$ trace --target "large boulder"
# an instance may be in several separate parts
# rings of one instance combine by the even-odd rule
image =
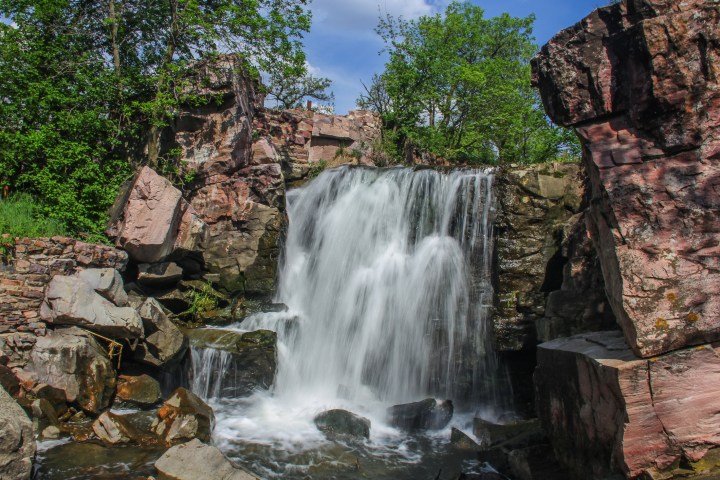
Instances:
[[[122,290],[122,283],[116,271],[112,269],[104,269],[100,271],[90,270],[81,272],[76,276],[54,276],[46,289],[44,301],[40,310],[41,318],[50,324],[59,325],[72,325],[82,327],[102,335],[116,339],[137,338],[143,334],[143,326],[141,318],[133,307],[117,306],[111,299],[127,305],[127,297]]]
[[[30,478],[36,450],[36,446],[32,423],[18,403],[0,386],[0,478],[4,480],[26,480]]]
[[[31,354],[31,361],[24,369],[38,382],[63,391],[67,401],[78,405],[85,411],[96,413],[104,409],[109,405],[115,390],[116,379],[114,367],[105,350],[91,334],[75,327],[49,331],[46,336],[38,338]]]
[[[158,381],[146,374],[136,376],[126,375],[119,375],[117,382],[116,398],[121,401],[131,403],[143,407],[148,407],[157,404],[161,399],[161,389]]]
[[[438,430],[444,428],[450,421],[454,412],[453,402],[449,400],[439,401],[433,398],[429,398],[421,401],[405,404],[395,405],[387,409],[388,420],[389,424],[398,428],[412,432],[424,430]]]
[[[101,414],[92,424],[92,429],[99,439],[105,443],[112,445],[123,444],[134,442],[138,442],[142,438],[142,433],[135,428],[129,421],[120,415],[107,411]]]
[[[568,467],[577,478],[604,478],[615,473],[621,473],[631,478],[646,474],[651,478],[666,478],[679,463],[701,471],[711,463],[701,461],[720,445],[720,423],[717,419],[720,408],[720,351],[709,345],[674,352],[647,360],[637,357],[624,341],[620,332],[601,332],[554,340],[538,346],[538,365],[535,376],[538,415],[560,461]]]
[[[138,265],[138,283],[143,286],[158,289],[171,287],[179,282],[183,276],[183,269],[173,262],[163,262],[154,264],[142,264]]]
[[[197,438],[205,442],[209,442],[214,424],[214,415],[212,409],[200,398],[188,390],[181,387],[174,391],[158,411],[151,427],[152,432],[157,435],[168,445],[173,445]]]
[[[236,466],[222,454],[218,448],[203,443],[197,439],[173,447],[166,451],[155,463],[155,467],[160,474],[160,479],[167,480],[259,480],[257,477]]]
[[[578,24],[557,34],[533,60],[534,82],[538,85],[548,114],[559,125],[574,126],[584,146],[584,159],[590,179],[592,197],[589,217],[593,241],[598,248],[608,298],[630,346],[638,356],[649,357],[687,346],[720,340],[720,202],[720,62],[720,12],[715,1],[687,0],[679,3],[662,0],[630,0],[598,9]]]
[[[332,409],[320,413],[314,418],[314,422],[318,429],[329,439],[333,439],[346,437],[355,438],[369,438],[371,422],[366,418],[357,415],[351,412],[340,409]]]
[[[133,359],[152,366],[158,367],[178,362],[186,351],[188,344],[187,338],[179,328],[172,322],[159,302],[153,298],[143,299],[139,297],[131,297],[130,301],[137,309],[144,327],[144,337],[130,344]]]
[[[203,328],[186,330],[193,352],[192,382],[194,391],[205,398],[216,397],[238,397],[250,395],[257,390],[267,390],[273,385],[277,366],[277,336],[275,332],[264,330],[242,333],[228,330]]]

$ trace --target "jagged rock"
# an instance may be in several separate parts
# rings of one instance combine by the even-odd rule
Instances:
[[[340,409],[335,409],[321,412],[314,418],[314,422],[317,427],[328,439],[332,439],[346,437],[365,438],[369,438],[371,422],[366,418],[357,415],[351,412]]]
[[[188,344],[187,338],[177,326],[171,321],[161,305],[153,298],[142,299],[138,297],[131,297],[131,302],[135,305],[144,325],[145,337],[131,345],[132,356],[136,360],[157,367],[170,364],[180,360],[187,348]]]
[[[198,438],[186,443],[172,447],[156,461],[155,467],[160,473],[161,479],[176,480],[258,480],[257,477],[233,465],[231,461],[226,458],[218,448],[204,444]]]
[[[183,200],[181,204],[182,215],[178,232],[173,249],[173,258],[181,258],[193,254],[198,254],[206,249],[208,238],[208,226],[198,215],[194,208],[190,204]]]
[[[687,0],[680,3],[663,0],[625,1],[598,9],[578,24],[557,34],[541,51],[533,62],[534,81],[539,87],[548,115],[559,125],[574,126],[584,146],[584,159],[590,180],[592,197],[589,215],[593,240],[599,251],[608,298],[628,343],[639,356],[648,357],[683,347],[720,339],[720,241],[720,163],[720,69],[720,13],[715,2]]]
[[[247,396],[259,389],[268,389],[273,385],[277,366],[277,333],[266,330],[243,333],[219,329],[186,329],[191,345],[196,350],[200,359],[207,353],[211,360],[219,362],[223,365],[224,371],[219,371],[220,365],[209,367],[214,373],[211,378],[207,378],[204,387],[206,397],[214,393],[224,397],[236,397]],[[220,356],[213,354],[218,351],[231,357],[225,360]],[[196,369],[192,374],[201,375],[200,370]]]
[[[0,385],[0,477],[4,480],[26,480],[31,477],[33,460],[35,455],[36,449],[32,423],[23,410]]]
[[[480,446],[486,448],[503,444],[513,443],[517,446],[517,441],[512,441],[521,437],[538,436],[543,437],[540,428],[539,421],[536,419],[505,424],[494,423],[480,418],[474,418],[473,425],[473,433],[477,439]]]
[[[720,446],[720,424],[716,420],[720,405],[720,352],[708,345],[679,351],[648,359],[642,359],[634,355],[619,332],[600,332],[547,342],[538,347],[538,365],[535,375],[538,414],[559,459],[578,478],[597,478],[619,472],[632,478],[644,473],[653,474],[670,469],[676,461],[698,462],[712,449]]]
[[[121,375],[118,377],[116,391],[118,399],[125,402],[129,402],[141,406],[153,406],[161,400],[161,391],[159,382],[148,375],[144,374],[139,376]]]
[[[139,314],[131,307],[118,307],[109,300],[97,293],[93,286],[98,285],[102,282],[114,282],[111,268],[101,272],[86,271],[78,276],[55,276],[50,282],[45,293],[45,298],[40,310],[41,318],[50,324],[59,325],[75,325],[115,339],[140,337],[143,333],[143,326]],[[105,286],[101,284],[101,290],[108,296],[115,296],[122,301],[123,296],[119,294],[111,294],[109,290],[104,290]],[[107,288],[117,288],[108,285]],[[86,279],[94,283],[87,283]]]
[[[214,415],[212,409],[196,395],[182,387],[174,391],[158,411],[151,428],[152,432],[159,436],[167,445],[173,445],[197,438],[205,442],[209,442],[214,423]]]
[[[74,327],[47,332],[47,336],[39,337],[32,351],[30,363],[26,367],[26,371],[37,381],[63,391],[68,402],[75,403],[88,412],[98,413],[108,406],[115,390],[115,370],[106,352],[90,334]]]
[[[153,288],[159,288],[170,287],[178,283],[183,278],[183,270],[175,262],[163,262],[154,264],[142,264],[138,265],[138,277],[137,281],[140,285]]]
[[[401,429],[409,431],[428,430],[436,430],[444,428],[449,422],[453,415],[454,409],[452,401],[449,400],[439,401],[433,398],[430,398],[417,402],[405,404],[395,405],[387,409],[388,420],[391,425]]]
[[[78,279],[86,283],[96,292],[120,308],[128,305],[128,297],[124,289],[123,281],[119,271],[112,268],[90,268],[79,271],[76,275]]]
[[[0,364],[0,384],[12,397],[16,397],[20,390],[20,384],[12,370],[8,367],[4,365]]]
[[[477,451],[481,449],[477,442],[469,436],[457,428],[453,427],[451,430],[451,434],[450,441],[452,446],[457,449],[462,450]]]
[[[136,442],[141,438],[142,434],[130,423],[120,415],[115,414],[109,411],[105,411],[92,423],[92,429],[99,439],[106,443],[113,445]]]

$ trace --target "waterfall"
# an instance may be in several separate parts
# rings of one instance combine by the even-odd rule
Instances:
[[[290,398],[312,391],[315,395],[361,403],[375,400],[388,404],[414,401],[430,396],[476,402],[494,402],[496,364],[487,332],[494,290],[491,283],[493,192],[491,171],[461,170],[445,174],[431,170],[414,171],[404,168],[384,170],[346,167],[325,172],[305,187],[288,192],[289,229],[284,252],[277,301],[287,304],[295,316],[294,325],[278,325],[276,316],[258,316],[248,319],[243,327],[277,329],[283,349],[274,391],[276,396]]]

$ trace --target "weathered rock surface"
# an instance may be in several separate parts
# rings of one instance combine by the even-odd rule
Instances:
[[[436,430],[444,428],[450,421],[454,413],[454,409],[452,401],[448,400],[439,401],[433,398],[429,398],[421,401],[405,404],[395,405],[387,409],[388,420],[389,424],[398,428],[409,431],[432,430]]]
[[[554,340],[538,346],[538,366],[535,376],[538,414],[560,460],[579,478],[602,478],[617,472],[633,478],[645,472],[649,474],[671,470],[678,460],[692,464],[701,460],[709,451],[720,446],[720,352],[709,345],[678,351],[648,359],[638,358],[624,341],[620,332],[601,332]]]
[[[608,297],[628,343],[639,356],[647,357],[720,338],[720,221],[720,75],[720,12],[715,1],[689,0],[674,2],[663,0],[632,0],[598,9],[580,23],[559,33],[547,44],[533,62],[534,76],[550,118],[559,124],[575,127],[584,146],[584,157],[593,190],[589,218],[594,241],[599,251]]]
[[[204,442],[209,442],[214,423],[214,415],[212,409],[197,396],[188,390],[181,387],[174,391],[158,411],[151,428],[152,432],[159,436],[167,445],[173,445],[197,438]]]
[[[131,302],[137,309],[144,327],[144,337],[131,344],[132,357],[136,360],[157,367],[163,366],[179,361],[187,349],[188,343],[187,338],[177,326],[172,322],[163,308],[158,301],[152,298],[143,299],[138,297],[131,297]]]
[[[171,287],[179,282],[183,276],[183,270],[175,262],[163,262],[154,264],[142,264],[138,265],[138,277],[137,281],[140,285],[153,288],[158,288]]]
[[[23,410],[0,385],[0,477],[4,480],[27,480],[31,476],[36,447],[32,423]]]
[[[138,441],[143,435],[133,425],[120,415],[115,414],[109,411],[105,411],[92,423],[92,428],[94,432],[100,440],[111,445],[124,444]]]
[[[108,406],[115,390],[116,379],[113,365],[106,352],[90,334],[74,327],[49,331],[46,336],[38,337],[31,354],[31,360],[26,369],[36,381],[64,391],[67,401],[79,405],[83,410],[97,414]]]
[[[161,391],[159,382],[148,375],[144,374],[139,376],[121,375],[117,379],[116,396],[120,401],[129,402],[141,406],[153,406],[161,400]]]
[[[318,429],[329,439],[333,439],[345,437],[358,438],[369,438],[371,422],[366,418],[357,415],[346,410],[338,409],[332,409],[319,414],[314,418],[314,422]]]
[[[159,480],[259,480],[257,477],[234,465],[230,460],[226,458],[218,448],[204,444],[199,440],[195,439],[186,443],[171,447],[155,464],[155,468],[159,471]]]
[[[210,363],[211,376],[202,378],[197,383],[204,397],[218,396],[227,397],[238,397],[250,395],[257,390],[267,390],[273,385],[277,366],[277,333],[265,330],[244,333],[212,328],[214,329],[190,329],[186,330],[191,345],[195,350],[193,357],[198,359],[202,365],[193,367],[193,376],[201,376],[207,374],[200,369],[206,369]]]
[[[50,324],[59,325],[72,325],[82,327],[105,336],[117,339],[140,337],[143,333],[142,320],[134,308],[115,305],[108,297],[127,305],[127,296],[122,289],[122,283],[117,272],[111,269],[99,271],[90,270],[81,272],[76,276],[55,276],[46,289],[45,298],[40,310],[41,318]]]

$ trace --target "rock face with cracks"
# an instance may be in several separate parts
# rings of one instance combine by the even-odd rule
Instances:
[[[0,434],[0,477],[4,480],[28,480],[32,472],[32,465],[36,450],[32,423],[23,410],[4,389],[0,386]]]

